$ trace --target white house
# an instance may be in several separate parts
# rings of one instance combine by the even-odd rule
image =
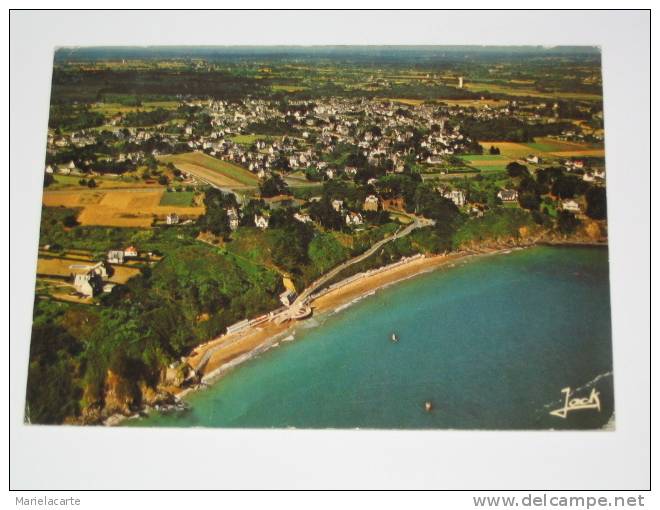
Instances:
[[[562,209],[566,211],[573,212],[580,212],[580,207],[578,203],[574,200],[570,199],[562,201]]]
[[[335,211],[340,212],[343,208],[343,200],[336,199],[332,201],[332,206]]]
[[[174,225],[179,223],[179,218],[177,214],[175,213],[171,213],[166,216],[166,223],[169,225]]]
[[[304,213],[297,212],[292,216],[298,221],[304,223],[308,223],[312,221],[311,217],[308,214]]]
[[[255,214],[254,218],[254,222],[255,226],[259,228],[264,229],[268,228],[269,223],[268,218],[262,215],[257,215]]]
[[[379,200],[377,196],[373,195],[368,195],[365,199],[363,207],[363,210],[368,211],[377,211],[379,206]]]
[[[466,202],[466,196],[464,192],[460,190],[450,190],[452,191],[447,191],[443,193],[443,197],[449,199],[458,207],[462,207]]]
[[[235,208],[232,207],[227,209],[227,215],[229,219],[229,226],[232,231],[236,230],[238,228],[239,224],[239,219],[238,214]]]
[[[116,264],[123,264],[124,262],[124,257],[125,255],[123,250],[110,250],[107,255],[107,258],[108,262]]]
[[[518,198],[518,194],[517,190],[511,189],[505,189],[500,191],[499,191],[497,195],[502,201],[503,202],[513,202],[517,200]]]
[[[347,226],[356,225],[360,225],[363,223],[363,219],[361,215],[361,214],[354,212],[350,212],[346,214],[345,218],[345,222]]]

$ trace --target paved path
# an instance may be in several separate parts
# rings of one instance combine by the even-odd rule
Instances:
[[[413,217],[414,221],[403,229],[397,231],[391,236],[379,241],[366,251],[359,255],[339,265],[318,279],[305,289],[288,309],[271,318],[274,322],[289,320],[296,313],[308,307],[307,301],[313,292],[322,286],[346,268],[367,258],[373,254],[385,244],[392,241],[406,236],[416,229],[435,224],[435,221],[423,218]],[[224,341],[207,349],[199,360],[195,365],[194,369],[197,375],[201,376],[207,364],[212,356],[221,348],[227,345]]]
[[[290,308],[295,309],[303,306],[312,294],[346,268],[367,258],[373,254],[385,244],[397,239],[404,237],[416,229],[435,224],[433,220],[418,217],[414,217],[414,221],[403,229],[396,232],[391,236],[384,239],[374,244],[371,248],[359,255],[341,264],[322,276],[305,289],[298,297]]]

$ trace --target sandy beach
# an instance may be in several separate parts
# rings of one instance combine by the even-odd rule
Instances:
[[[186,361],[196,369],[205,356],[209,359],[201,370],[202,382],[207,383],[219,377],[228,370],[251,358],[255,355],[268,349],[290,333],[297,325],[297,321],[290,321],[282,324],[267,322],[255,327],[236,333],[223,335],[197,347],[194,352]],[[425,273],[467,257],[480,254],[473,252],[456,252],[445,255],[439,255],[416,258],[391,268],[386,268],[340,285],[310,302],[314,315],[327,313],[377,290],[397,282]],[[192,389],[183,389],[175,393],[181,398]],[[490,254],[509,250],[492,250],[482,254]]]

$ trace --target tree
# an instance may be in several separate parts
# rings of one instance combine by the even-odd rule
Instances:
[[[313,230],[311,226],[302,223],[295,220],[286,224],[284,228],[278,231],[274,231],[275,240],[271,251],[273,260],[278,266],[290,272],[299,272],[301,267],[308,262],[308,247],[313,235]]]
[[[44,175],[44,181],[43,186],[46,187],[55,182],[55,180],[52,174],[46,173]]]
[[[158,183],[162,185],[166,185],[169,183],[169,179],[165,175],[161,175],[158,180]]]
[[[345,224],[342,217],[332,206],[330,200],[325,196],[323,199],[317,202],[313,202],[310,204],[309,211],[310,217],[325,227],[334,230],[341,230]]]
[[[586,192],[585,196],[587,203],[586,213],[588,217],[599,220],[606,219],[607,215],[607,207],[606,190],[602,187],[592,187]]]
[[[287,184],[284,180],[279,174],[273,173],[270,177],[261,182],[259,186],[260,190],[261,197],[271,197],[276,196],[282,194],[289,194],[289,188]]]
[[[63,218],[62,222],[65,227],[71,228],[77,226],[78,224],[75,214],[68,214]]]
[[[575,215],[568,211],[559,211],[557,219],[557,225],[560,232],[564,234],[572,234],[576,230],[580,223],[580,222],[575,216]]]
[[[219,190],[212,188],[206,192],[204,200],[206,211],[204,215],[199,217],[197,223],[203,230],[208,231],[216,235],[221,235],[225,237],[231,232],[227,208],[237,206],[234,194],[225,194]]]
[[[500,153],[500,149],[494,146],[491,146],[489,150],[489,153],[492,155],[499,155]]]
[[[539,195],[532,191],[525,191],[518,194],[518,200],[521,207],[528,210],[537,211],[540,205],[540,199]]]
[[[563,199],[569,198],[573,198],[578,191],[581,181],[577,176],[563,174],[554,181],[551,190],[553,195],[557,196]]]
[[[521,164],[517,162],[510,162],[506,167],[507,172],[509,176],[513,178],[522,176],[529,175],[529,172],[526,166]]]
[[[90,178],[88,182],[87,180],[87,186],[90,188],[96,188],[97,186],[97,185],[96,181],[92,178],[91,180]]]

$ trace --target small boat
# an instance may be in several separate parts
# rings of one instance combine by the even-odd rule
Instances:
[[[396,334],[392,332],[391,341],[395,343],[398,342],[398,338]]]
[[[425,411],[428,412],[432,411],[433,408],[432,403],[431,401],[426,401],[424,405]]]

